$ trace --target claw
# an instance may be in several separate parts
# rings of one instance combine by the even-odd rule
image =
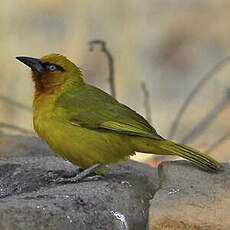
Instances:
[[[57,178],[56,181],[58,183],[75,183],[83,181],[94,181],[99,179],[103,177],[99,175],[94,175],[89,177],[90,174],[95,173],[93,172],[101,166],[101,164],[96,164],[90,167],[85,169],[74,177],[68,178]]]

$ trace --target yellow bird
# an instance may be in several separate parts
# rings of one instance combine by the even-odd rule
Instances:
[[[32,69],[32,78],[35,84],[35,92],[33,104],[33,121],[35,130],[40,137],[45,140],[54,152],[78,166],[86,170],[75,178],[71,178],[71,181],[76,181],[86,176],[91,172],[96,170],[97,174],[103,172],[107,164],[114,163],[122,160],[126,160],[129,156],[139,152],[163,155],[175,155],[187,159],[204,170],[215,171],[220,169],[220,164],[212,158],[192,148],[169,141],[158,135],[155,129],[140,115],[128,107],[120,103],[110,95],[95,87],[84,82],[82,73],[78,67],[64,56],[57,54],[50,54],[39,59],[28,57],[18,57],[16,58]]]

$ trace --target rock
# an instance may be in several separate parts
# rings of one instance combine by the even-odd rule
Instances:
[[[56,181],[59,177],[75,175],[77,170],[75,166],[57,157],[13,157],[9,158],[0,158],[0,230],[42,230],[46,229],[53,230],[78,230],[76,229],[85,230],[120,230],[142,230],[146,229],[148,215],[149,201],[153,196],[158,186],[158,179],[157,170],[146,165],[131,161],[111,166],[108,173],[101,179],[97,181],[87,181],[79,183],[65,184],[58,184]]]
[[[214,230],[229,230],[230,228],[230,164],[223,164],[224,171],[216,173],[211,173],[205,172],[184,161],[176,161],[172,162],[164,162],[159,167],[159,171],[160,189],[155,193],[153,201],[152,199],[149,215],[149,230],[158,230],[162,229],[167,230]]]
[[[74,176],[78,172],[78,168],[60,158],[55,157],[47,145],[36,137],[22,136],[7,136],[3,134],[0,137],[0,155],[5,155],[0,160],[0,230],[42,230],[47,229],[51,230],[68,229],[95,230],[99,229],[106,230],[120,229],[139,230],[146,229],[147,218],[149,217],[149,230],[187,230],[226,230],[230,228],[230,164],[223,164],[224,171],[216,173],[205,172],[185,161],[165,162],[159,165],[159,170],[132,161],[111,165],[108,172],[102,179],[95,181],[70,184],[61,184],[57,182],[58,178]],[[149,208],[149,199],[152,199],[150,209]]]
[[[33,136],[13,135],[0,135],[0,156],[12,157],[13,156],[53,156],[54,154],[50,149],[46,143],[42,141],[38,138]]]

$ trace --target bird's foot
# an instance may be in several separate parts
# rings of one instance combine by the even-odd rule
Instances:
[[[79,173],[75,176],[70,178],[58,178],[56,181],[56,182],[61,183],[75,183],[83,181],[94,181],[102,178],[102,176],[100,175],[95,174],[94,171],[100,167],[102,165],[98,163],[88,168],[82,170],[81,168]]]

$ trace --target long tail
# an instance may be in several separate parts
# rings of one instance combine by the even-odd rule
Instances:
[[[190,147],[183,145],[177,144],[173,142],[165,140],[166,141],[162,141],[161,146],[160,144],[162,150],[165,150],[168,154],[172,155],[176,155],[188,160],[192,162],[199,167],[205,170],[210,171],[217,171],[222,169],[221,165],[214,159],[207,155],[203,154],[199,151]]]

